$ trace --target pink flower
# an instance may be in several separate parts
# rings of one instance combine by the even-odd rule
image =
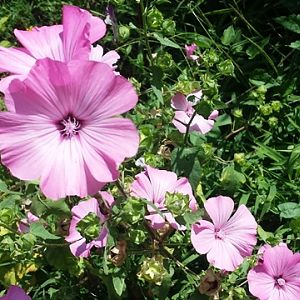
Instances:
[[[250,270],[247,277],[250,291],[254,296],[261,300],[296,300],[300,299],[300,253],[294,253],[288,249],[286,245],[277,245],[279,246],[265,248],[263,255],[263,262],[258,264],[257,266]]]
[[[177,193],[183,197],[187,195],[187,203],[180,202],[180,201],[170,204],[170,208],[173,207],[175,212],[177,205],[187,205],[187,207],[195,212],[197,208],[197,204],[192,192],[192,189],[186,177],[178,179],[176,173],[157,169],[147,166],[145,172],[142,172],[137,175],[135,180],[132,184],[131,191],[132,196],[143,198],[153,203],[162,213],[162,215],[158,214],[156,210],[148,204],[147,209],[150,214],[144,218],[150,220],[152,228],[157,229],[162,228],[167,220],[174,229],[181,230],[187,229],[184,225],[180,225],[175,219],[172,213],[168,209],[167,197],[169,192],[172,199],[172,194]]]
[[[99,206],[98,201],[94,198],[81,202],[72,208],[72,219],[70,225],[69,231],[69,235],[65,238],[67,242],[71,243],[69,248],[74,256],[84,257],[88,257],[92,248],[94,247],[98,248],[105,247],[107,242],[108,234],[108,230],[104,224],[107,219],[101,212]]]
[[[182,133],[186,133],[189,123],[189,132],[195,131],[204,134],[208,133],[212,129],[214,124],[214,120],[218,117],[218,111],[214,110],[207,119],[200,115],[195,112],[193,106],[197,104],[202,96],[202,92],[201,90],[194,93],[190,94],[186,97],[182,93],[177,93],[172,99],[171,105],[174,110],[175,108],[175,116],[172,122],[178,130]],[[189,101],[189,99],[193,97],[194,99],[193,101]]]
[[[91,44],[95,42],[104,36],[106,31],[106,25],[100,18],[92,16],[89,12],[74,6],[66,5],[63,8],[63,24],[50,26],[36,27],[28,31],[14,29],[14,34],[24,48],[8,48],[0,47],[0,72],[8,72],[15,75],[8,76],[0,81],[0,91],[6,94],[5,98],[7,109],[14,112],[14,106],[7,91],[10,82],[15,78],[24,79],[35,63],[37,59],[50,58],[54,60],[66,62],[76,59],[95,60],[107,63],[111,66],[119,59],[119,55],[115,51],[111,51],[103,56],[103,50],[101,46],[92,47]]]
[[[228,271],[234,271],[243,261],[245,256],[250,256],[256,243],[256,233],[257,223],[252,215],[245,205],[241,205],[233,216],[230,217],[233,211],[234,203],[231,198],[222,196],[210,198],[204,204],[205,209],[213,222],[202,220],[192,226],[191,239],[193,245],[197,252],[201,254],[207,254],[207,260],[214,266],[220,269]]]
[[[18,232],[22,233],[26,233],[29,232],[30,226],[31,223],[35,223],[35,222],[39,221],[39,217],[36,216],[29,211],[28,213],[27,211],[27,218],[21,219],[19,223],[18,221],[17,228],[18,226]]]
[[[16,108],[16,113],[8,112],[0,112],[0,151],[2,158],[2,163],[8,167],[13,175],[23,180],[30,180],[39,179],[41,188],[44,194],[50,198],[55,199],[61,198],[67,195],[77,195],[81,197],[96,193],[107,182],[115,181],[119,177],[118,168],[125,158],[136,155],[139,141],[138,132],[130,120],[114,116],[124,113],[134,107],[137,101],[137,95],[131,83],[121,76],[115,76],[112,69],[105,64],[91,61],[73,61],[68,64],[47,59],[37,61],[24,82],[15,79],[10,85],[9,89]]]
[[[31,300],[31,298],[25,293],[23,289],[17,286],[13,285],[11,285],[8,290],[7,294],[4,296],[0,297],[1,300]]]
[[[194,55],[194,53],[197,49],[198,48],[196,44],[194,43],[190,45],[185,45],[185,50],[187,58],[192,60],[195,61],[199,59],[199,56],[198,55]]]

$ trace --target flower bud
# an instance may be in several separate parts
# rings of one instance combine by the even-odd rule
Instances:
[[[270,117],[268,120],[268,125],[269,123],[270,127],[276,127],[278,124],[278,118],[274,117]]]
[[[259,108],[259,109],[263,116],[267,116],[271,114],[273,110],[272,109],[271,105],[269,104],[264,104],[266,105],[261,105]]]
[[[245,162],[245,154],[243,153],[235,153],[234,156],[234,162],[235,162],[240,165],[243,165]]]
[[[273,101],[271,102],[271,106],[273,110],[273,111],[278,112],[279,112],[282,107],[282,105],[280,101],[276,100],[277,101]]]
[[[165,198],[165,204],[167,208],[175,217],[178,216],[182,215],[190,210],[189,207],[189,197],[190,196],[179,193],[171,193],[167,192]]]
[[[164,20],[163,14],[156,8],[151,8],[153,9],[150,9],[147,15],[147,23],[149,27],[150,28],[155,30],[160,29],[161,29],[162,24]]]
[[[161,285],[164,279],[168,273],[163,264],[163,257],[160,255],[156,255],[151,258],[147,258],[144,260],[140,270],[138,274],[137,275],[140,280],[143,280],[157,285]]]
[[[144,204],[144,203],[135,198],[131,197],[129,197],[126,202],[122,210],[123,215],[124,213],[124,218],[127,221],[132,224],[136,223],[140,220],[143,219],[145,213]]]
[[[125,40],[129,38],[130,34],[130,28],[127,26],[121,25],[119,28],[119,35],[121,39]]]
[[[76,227],[77,230],[87,241],[88,242],[95,239],[99,236],[101,228],[100,221],[99,217],[94,213],[90,212],[90,213],[80,220]]]

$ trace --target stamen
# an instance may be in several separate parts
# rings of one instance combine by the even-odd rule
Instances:
[[[60,131],[62,134],[62,135],[67,137],[70,138],[77,134],[81,126],[80,122],[74,117],[70,116],[69,117],[61,121],[60,124],[64,126],[63,127]]]
[[[283,286],[284,286],[286,282],[285,279],[284,279],[280,277],[280,279],[279,277],[276,281],[278,285],[282,287]]]

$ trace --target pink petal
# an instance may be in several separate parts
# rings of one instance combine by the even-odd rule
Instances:
[[[36,61],[33,57],[27,54],[23,51],[21,49],[15,48],[8,48],[0,47],[0,67],[1,71],[4,71],[9,72],[15,74],[27,74]]]
[[[255,219],[245,205],[241,205],[233,216],[229,219],[227,223],[223,225],[222,229],[225,233],[227,242],[228,241],[237,248],[242,256],[251,256],[254,245],[255,246],[257,241],[256,236],[257,223],[256,223]]]
[[[197,224],[192,225],[191,234],[191,239],[193,246],[197,252],[201,254],[205,254],[209,252],[212,248],[214,246],[215,240],[215,229],[212,223],[209,222],[204,220],[202,220]]]
[[[81,240],[83,238],[81,234],[77,231],[77,225],[81,219],[82,218],[78,218],[74,216],[73,216],[70,224],[69,231],[69,235],[65,237],[65,240],[70,243],[72,243]]]
[[[290,262],[293,258],[293,253],[291,250],[284,246],[275,246],[275,247],[268,249],[265,250],[263,257],[263,263],[266,271],[270,276],[277,277],[285,273],[286,270],[289,265]]]
[[[69,246],[71,251],[74,256],[86,258],[90,256],[90,253],[91,249],[93,246],[91,243],[87,244],[85,239],[83,237],[82,239],[73,243]]]
[[[209,115],[208,119],[210,120],[214,120],[219,116],[219,112],[217,110],[213,110],[211,114]]]
[[[90,26],[89,31],[89,39],[91,44],[102,38],[106,33],[106,26],[103,20],[90,14],[89,13],[90,17],[89,21]]]
[[[192,121],[191,126],[190,124],[190,129],[191,133],[193,131],[201,132],[199,133],[205,134],[207,133],[213,128],[214,122],[213,120],[208,120],[206,119],[200,115],[196,114]]]
[[[189,207],[192,211],[196,211],[198,207],[196,200],[194,197],[193,193],[192,188],[187,178],[183,177],[184,178],[181,178],[177,181],[176,186],[174,190],[176,192],[178,192],[189,196]]]
[[[120,58],[119,54],[115,51],[113,50],[108,52],[102,57],[101,62],[105,63],[113,68],[116,68],[116,66],[114,66]]]
[[[189,102],[193,104],[191,105],[196,105],[201,99],[203,94],[202,90],[197,90],[199,91],[196,91],[192,93],[187,95],[187,97],[186,97]],[[194,100],[192,101],[191,102],[189,98],[191,97],[194,97]]]
[[[82,143],[86,144],[86,150],[91,152],[89,153],[85,152],[85,157],[92,155],[94,151],[98,155],[95,158],[101,154],[106,162],[108,169],[113,173],[113,169],[116,169],[125,158],[134,156],[137,152],[139,142],[139,138],[137,130],[134,124],[130,120],[121,118],[111,118],[102,120],[94,121],[94,124],[88,125],[81,130],[80,135]],[[106,181],[104,178],[96,177],[100,181]],[[116,179],[114,175],[112,175],[112,180]],[[86,161],[89,166],[89,162],[86,159]],[[91,166],[91,171],[93,167]]]
[[[5,300],[31,300],[31,298],[27,295],[23,289],[17,286],[13,285],[11,285],[8,290],[7,294],[5,296],[1,297],[0,298],[0,299]]]
[[[39,116],[31,116],[19,115],[11,113],[3,113],[0,114],[0,150],[2,157],[2,163],[8,167],[14,176],[24,180],[31,180],[38,179],[41,175],[41,166],[49,167],[49,163],[56,154],[56,149],[60,142],[60,134],[54,125]]]
[[[169,213],[164,213],[164,215],[166,219],[169,223],[174,229],[182,231],[186,230],[186,226],[179,224],[175,219],[172,214],[168,212]]]
[[[135,179],[131,186],[131,195],[136,197],[143,198],[149,201],[153,201],[153,198],[152,185],[150,181],[148,176],[147,176],[146,172],[142,172],[135,176]]]
[[[250,270],[247,277],[249,288],[251,294],[257,297],[261,300],[265,300],[274,299],[272,298],[271,298],[273,293],[275,282],[272,276],[271,276],[264,272],[264,269],[261,267],[255,267],[254,269]]]
[[[15,79],[24,80],[26,77],[26,75],[10,75],[0,80],[0,91],[4,94],[4,99],[7,110],[11,112],[15,112],[15,106],[14,101],[9,91],[8,92],[8,88],[11,82]]]
[[[100,191],[99,193],[104,201],[108,208],[111,208],[114,204],[115,206],[116,202],[113,196],[109,193],[105,191]]]
[[[155,203],[160,203],[164,200],[166,192],[173,192],[176,185],[177,180],[177,176],[176,173],[163,170],[156,169],[149,166],[147,166],[146,171],[147,169],[147,174],[151,183],[152,187],[152,201]]]
[[[177,110],[184,111],[188,111],[189,106],[185,96],[183,94],[179,93],[178,93],[172,98],[171,103],[172,108]]]
[[[96,240],[94,240],[91,242],[95,247],[100,248],[105,247],[107,243],[108,235],[108,231],[106,227],[103,227],[99,236]]]
[[[189,123],[190,119],[190,117],[183,111],[177,111],[176,110],[175,115],[172,121],[172,122],[174,125],[179,131],[181,133],[185,134],[187,130],[187,124]]]
[[[40,218],[36,216],[29,211],[27,214],[27,218],[29,223],[33,223],[39,221]]]
[[[77,7],[68,5],[64,5],[63,10],[63,47],[65,59],[66,62],[76,59],[88,59],[89,54],[90,50],[90,42],[88,38],[89,34],[90,26],[89,21],[91,16],[88,12]]]
[[[96,215],[100,214],[102,215],[100,212],[99,205],[97,199],[93,198],[90,199],[85,201],[82,201],[77,205],[72,208],[72,214],[76,216],[77,218],[82,219],[87,215],[90,213],[95,213]]]
[[[51,26],[45,26],[38,28],[36,27],[32,30],[28,31],[24,31],[15,29],[14,32],[15,35],[20,42],[30,53],[35,59],[49,58],[60,61],[64,61],[64,55],[63,51],[62,38],[61,39],[63,29],[62,25],[55,25]]]
[[[159,229],[163,228],[164,224],[165,224],[165,220],[161,215],[157,214],[153,214],[145,216],[145,219],[149,220],[151,222],[150,225],[153,229]]]
[[[216,239],[211,249],[208,253],[207,255],[207,259],[213,266],[222,270],[230,271],[234,271],[243,261],[244,259],[239,252],[230,242],[226,241],[226,239],[222,240],[220,239]]]
[[[222,196],[217,196],[219,197],[214,197],[210,198],[206,201],[204,205],[205,209],[212,220],[214,225],[217,229],[221,229],[225,223],[226,223],[233,211],[234,205],[234,203],[232,199],[228,197]]]

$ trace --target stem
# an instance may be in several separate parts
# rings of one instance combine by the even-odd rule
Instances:
[[[151,50],[147,33],[148,29],[146,18],[145,9],[143,0],[140,0],[141,15],[142,17],[143,29],[144,37],[149,58],[150,66],[153,66],[154,64],[153,58],[152,55]]]
[[[193,120],[197,113],[195,110],[191,117],[187,125],[187,126],[184,138],[184,144],[187,144],[188,135],[190,126]]]
[[[118,179],[115,183],[118,189],[124,198],[127,199],[128,197],[125,191],[119,181]]]

